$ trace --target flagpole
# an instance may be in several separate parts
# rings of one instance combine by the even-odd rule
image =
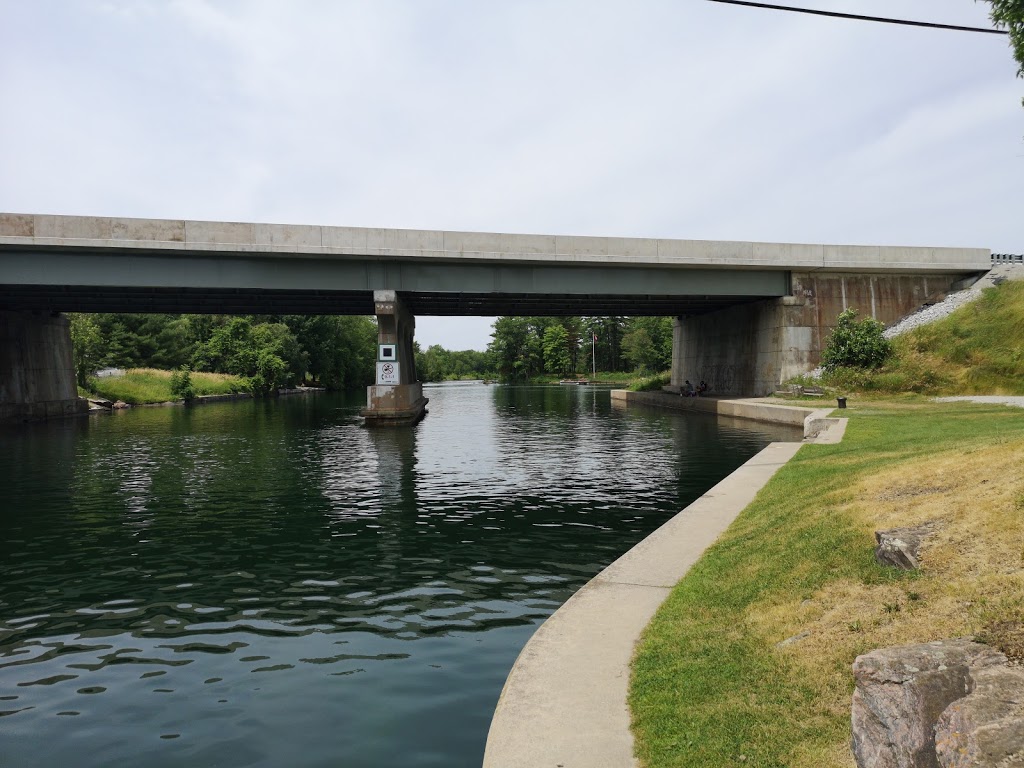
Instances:
[[[596,333],[592,333],[592,362],[593,378],[596,382]]]

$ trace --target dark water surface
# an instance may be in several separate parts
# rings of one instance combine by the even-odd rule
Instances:
[[[799,439],[792,433],[710,418],[612,407],[607,389],[568,386],[515,388],[479,384],[430,388],[430,415],[415,429],[367,430],[356,415],[363,396],[315,396],[173,408],[148,408],[0,431],[0,766],[478,766],[497,695],[517,654],[538,624],[589,578],[773,439]]]

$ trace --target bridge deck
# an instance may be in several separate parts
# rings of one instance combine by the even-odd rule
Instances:
[[[457,315],[518,315],[697,314],[742,302],[788,295],[791,272],[932,273],[970,273],[988,270],[991,255],[984,249],[827,245],[483,233],[0,213],[0,308],[93,311],[208,312],[372,314],[372,290],[400,290],[414,314]]]

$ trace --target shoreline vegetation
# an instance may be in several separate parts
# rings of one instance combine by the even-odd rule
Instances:
[[[119,375],[89,376],[85,387],[79,387],[79,397],[113,402],[120,401],[130,405],[148,405],[183,402],[187,399],[175,391],[174,377],[181,372],[154,368],[129,368]],[[199,399],[211,396],[226,396],[235,395],[242,397],[254,396],[245,378],[228,374],[188,371],[189,383],[191,387],[191,398]],[[628,386],[644,379],[618,372],[598,372],[596,377],[588,376],[581,381],[599,385]],[[561,380],[555,377],[538,377],[527,383],[538,385],[550,385],[559,384]],[[488,383],[504,383],[497,380],[466,376],[459,379],[448,379],[444,381],[480,381]],[[308,386],[295,389],[284,389],[283,392],[302,391],[324,391],[321,387]]]
[[[629,702],[637,757],[648,768],[743,765],[767,768],[851,768],[850,721],[854,658],[876,648],[968,636],[992,646],[1019,664],[1024,659],[1024,479],[1014,470],[1024,462],[1024,412],[1007,405],[932,402],[932,396],[975,394],[1024,395],[1024,281],[999,285],[944,319],[894,339],[892,356],[876,369],[837,368],[820,379],[796,378],[792,399],[822,403],[822,398],[802,395],[801,385],[850,398],[848,428],[840,445],[804,445],[673,590],[641,637],[633,660]],[[874,562],[874,531],[927,523],[937,530],[925,543],[919,571],[894,571]]]
[[[378,331],[372,317],[276,315],[265,316],[68,313],[78,387],[105,398],[117,397],[108,383],[93,381],[92,372],[104,368],[176,371],[184,383],[178,381],[179,398],[168,398],[162,382],[140,382],[119,399],[139,403],[188,398],[188,386],[202,373],[228,374],[244,382],[237,391],[263,395],[307,385],[334,390],[355,390],[373,383]],[[639,377],[670,367],[672,344],[672,319],[664,317],[497,317],[487,350],[449,350],[439,345],[414,346],[417,375],[422,382],[484,380],[508,383],[539,384],[581,379],[604,384],[627,385]],[[201,395],[218,388],[205,384],[192,394]]]
[[[183,397],[176,395],[172,389],[173,371],[150,368],[135,368],[126,370],[120,375],[88,378],[86,387],[80,389],[80,395],[87,398],[108,400],[112,402],[121,401],[130,405],[137,405],[184,401]],[[227,374],[196,372],[189,372],[194,396],[249,394],[245,381],[240,377]]]

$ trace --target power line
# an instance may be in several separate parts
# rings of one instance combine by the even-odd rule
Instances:
[[[895,24],[949,30],[1005,35],[1009,33],[1005,30],[944,24],[851,14],[820,10],[787,6],[743,0],[708,0],[714,2],[768,9],[847,19]]]

